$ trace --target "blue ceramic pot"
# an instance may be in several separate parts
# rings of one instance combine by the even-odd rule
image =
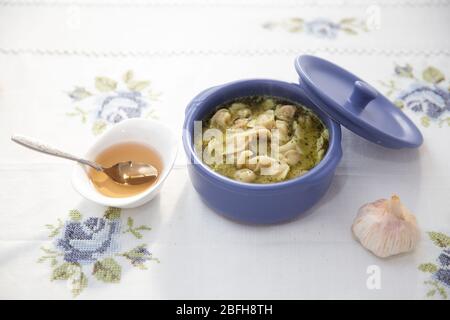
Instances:
[[[231,82],[205,90],[193,99],[187,107],[183,129],[183,142],[185,151],[189,160],[188,169],[193,185],[205,203],[215,211],[231,219],[241,222],[253,224],[269,224],[292,220],[306,211],[319,201],[328,189],[336,168],[342,157],[340,126],[324,113],[308,99],[299,85],[274,80],[260,79]],[[194,121],[203,120],[212,115],[218,105],[237,98],[257,95],[266,95],[286,99],[306,106],[319,116],[328,129],[330,136],[329,147],[325,156],[319,164],[303,176],[282,182],[267,184],[256,184],[244,183],[233,180],[212,171],[209,167],[201,162],[194,149]]]

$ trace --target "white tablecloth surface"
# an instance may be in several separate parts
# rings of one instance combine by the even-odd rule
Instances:
[[[292,0],[272,1],[85,1],[0,1],[0,222],[0,298],[103,299],[114,298],[159,299],[244,298],[303,299],[316,298],[423,299],[446,299],[450,293],[449,259],[444,259],[450,252],[450,40],[450,1],[296,1]],[[131,93],[131,104],[143,106],[136,115],[157,118],[172,127],[180,137],[185,105],[200,91],[210,86],[242,78],[270,78],[294,82],[298,77],[293,67],[294,57],[305,52],[329,59],[361,76],[395,101],[402,101],[404,110],[423,132],[425,144],[416,150],[390,150],[374,145],[343,128],[343,156],[331,186],[324,198],[304,216],[290,223],[273,226],[248,226],[232,222],[216,214],[204,205],[190,183],[181,143],[176,164],[158,197],[140,208],[112,211],[103,218],[106,208],[83,199],[70,185],[71,162],[28,151],[10,142],[10,134],[17,133],[33,136],[81,155],[97,135],[112,124],[98,118],[97,109],[109,98]],[[416,215],[423,236],[416,252],[381,260],[363,249],[352,237],[350,227],[358,208],[366,202],[388,197],[395,192]],[[91,245],[107,244],[107,250],[84,260],[68,251],[84,236],[91,236]],[[134,87],[129,88],[122,78],[131,69]],[[97,77],[109,78],[109,88],[96,85]],[[88,229],[92,222],[98,229]]]

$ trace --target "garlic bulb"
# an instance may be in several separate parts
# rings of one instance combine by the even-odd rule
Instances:
[[[401,202],[397,195],[393,195],[389,200],[385,199],[381,199],[365,205],[360,208],[352,226],[352,232],[362,245],[364,247],[379,257],[386,257],[406,252],[412,251],[416,246],[420,237],[420,233],[415,218]]]

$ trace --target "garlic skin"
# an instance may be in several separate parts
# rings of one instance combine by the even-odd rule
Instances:
[[[359,241],[361,245],[377,256],[383,258],[414,250],[420,238],[420,232],[415,218],[405,206],[400,202],[400,198],[396,195],[392,195],[391,199],[381,199],[365,205],[360,208],[352,226],[352,231],[354,235]]]

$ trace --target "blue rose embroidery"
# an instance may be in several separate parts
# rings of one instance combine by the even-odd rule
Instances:
[[[338,32],[340,28],[339,24],[329,21],[328,20],[319,18],[308,22],[305,24],[307,32],[312,35],[316,36],[320,38],[324,38],[333,39],[337,37]]]
[[[72,102],[72,111],[67,113],[68,116],[80,118],[82,123],[91,123],[93,134],[99,134],[112,125],[131,118],[146,118],[148,117],[157,118],[158,114],[155,108],[152,106],[151,101],[157,101],[160,94],[153,90],[148,80],[141,80],[135,79],[133,72],[130,70],[122,75],[120,82],[108,77],[95,77],[95,88],[87,88],[83,86],[75,86],[72,90],[67,93]]]
[[[118,238],[120,230],[120,220],[108,220],[104,218],[99,218],[91,217],[83,222],[75,221],[70,221],[65,224],[62,237],[56,240],[56,247],[60,249],[64,254],[64,260],[68,262],[84,264],[89,264],[94,262],[106,255],[110,255],[118,251]]]
[[[440,269],[434,274],[434,278],[445,285],[450,288],[450,269]]]
[[[443,251],[438,258],[440,264],[444,267],[450,267],[450,249]]]
[[[413,69],[413,66],[407,63],[403,65],[395,65],[394,72],[396,78],[388,81],[380,81],[381,85],[385,86],[388,90],[385,95],[394,97],[393,103],[397,106],[405,110],[409,110],[420,116],[420,122],[424,127],[428,127],[433,123],[441,127],[446,124],[450,127],[450,86],[447,90],[446,76],[442,71],[433,66],[429,66],[419,71]]]
[[[97,114],[97,118],[113,124],[129,118],[137,118],[142,116],[142,110],[147,107],[147,103],[143,100],[141,92],[132,91],[128,92],[122,91],[109,96],[105,98],[101,104],[100,109]]]
[[[422,113],[433,119],[439,119],[446,111],[450,111],[450,93],[440,88],[436,85],[425,85],[417,83],[414,83],[406,90],[400,93],[398,99],[404,103],[404,106],[416,113]]]
[[[121,281],[122,269],[121,259],[125,258],[134,268],[147,269],[147,262],[154,261],[159,262],[147,248],[146,244],[142,243],[125,252],[119,252],[120,235],[129,234],[135,239],[141,239],[143,236],[142,232],[151,230],[150,226],[144,225],[135,226],[133,218],[127,217],[127,230],[121,230],[121,209],[109,207],[105,211],[103,217],[89,217],[84,219],[79,210],[70,210],[69,215],[70,219],[64,222],[59,218],[56,225],[49,224],[45,225],[50,231],[49,238],[56,238],[53,242],[54,248],[41,247],[44,255],[39,258],[38,263],[49,262],[52,269],[51,280],[66,280],[74,296],[79,295],[88,285],[92,278],[105,283],[117,283]]]
[[[446,249],[448,250],[445,250],[440,254],[438,258],[438,262],[441,268],[437,270],[433,277],[450,288],[450,249]]]

